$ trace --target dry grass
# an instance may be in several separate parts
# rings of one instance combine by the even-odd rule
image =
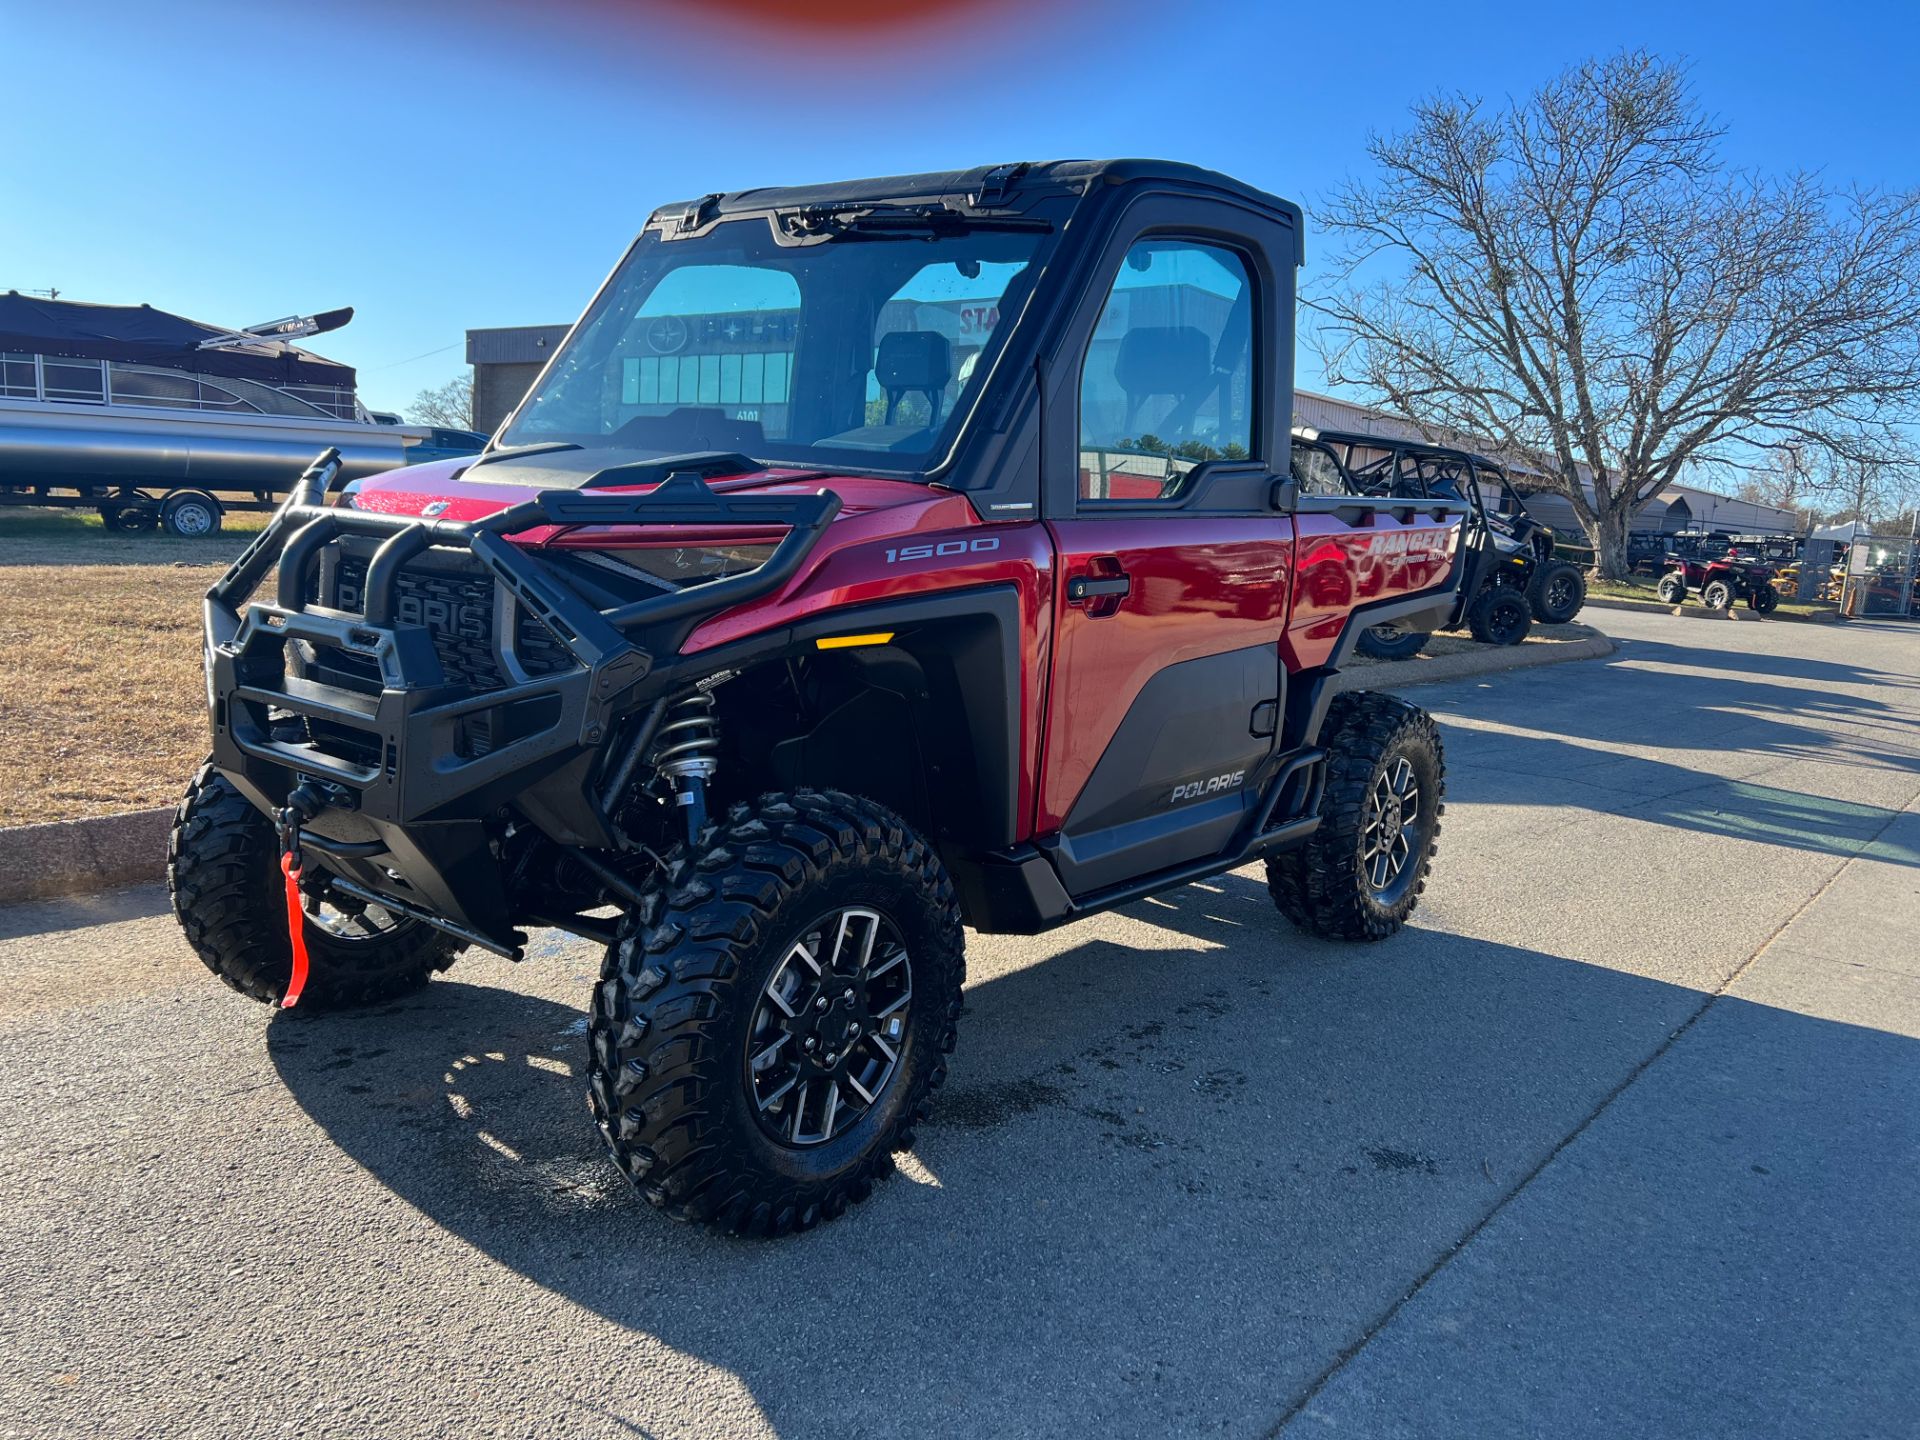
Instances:
[[[208,586],[250,537],[244,532],[198,541],[107,534],[94,518],[66,512],[12,512],[0,518],[0,755],[0,827],[91,816],[171,804],[207,748],[199,602]],[[235,516],[236,527],[254,518]]]

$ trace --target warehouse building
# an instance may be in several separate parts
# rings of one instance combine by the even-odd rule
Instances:
[[[489,435],[521,400],[570,327],[564,324],[467,330],[466,337],[466,358],[473,371],[472,427]]]

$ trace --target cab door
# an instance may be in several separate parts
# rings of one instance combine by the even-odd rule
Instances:
[[[1076,374],[1049,410],[1049,432],[1074,438],[1070,455],[1048,448],[1047,519],[1057,550],[1050,690],[1035,829],[1070,895],[1081,896],[1224,851],[1258,800],[1284,704],[1280,642],[1286,623],[1293,557],[1293,519],[1272,509],[1275,458],[1284,472],[1286,426],[1273,424],[1271,359],[1281,291],[1291,317],[1291,266],[1279,284],[1258,245],[1209,234],[1151,229],[1130,238],[1107,268],[1098,315],[1083,334]]]

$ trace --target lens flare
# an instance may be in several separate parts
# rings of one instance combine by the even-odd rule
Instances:
[[[774,33],[831,35],[837,37],[876,39],[895,32],[924,29],[989,12],[1008,9],[1009,0],[583,0],[574,0],[575,8],[605,11],[619,10],[640,18],[649,12],[707,27],[731,29],[745,28]]]

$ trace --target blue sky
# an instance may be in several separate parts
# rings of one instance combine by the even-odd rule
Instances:
[[[1366,133],[1398,127],[1412,98],[1439,89],[1515,94],[1578,58],[1638,44],[1691,61],[1699,97],[1728,126],[1727,158],[1761,170],[1819,169],[1833,182],[1908,187],[1920,182],[1914,97],[1920,94],[1920,22],[1911,6],[1275,4],[1190,0],[1002,4],[854,47],[694,24],[714,8],[640,1],[306,5],[0,1],[9,144],[0,148],[0,289],[58,287],[66,298],[151,304],[238,325],[345,303],[358,308],[356,321],[315,348],[359,367],[367,403],[393,409],[462,369],[465,328],[572,320],[654,204],[723,189],[1056,156],[1157,155],[1214,166],[1308,205],[1363,164]]]

